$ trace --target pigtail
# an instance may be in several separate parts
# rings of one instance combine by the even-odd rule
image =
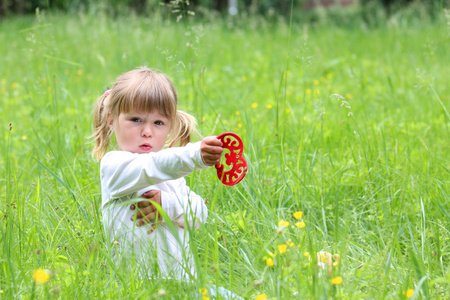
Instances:
[[[177,110],[172,129],[168,140],[166,144],[169,148],[170,147],[176,146],[179,142],[179,146],[184,146],[190,142],[191,134],[193,133],[198,136],[200,135],[195,128],[197,124],[196,119],[191,115],[183,111]]]
[[[98,98],[94,107],[93,114],[93,123],[94,133],[89,137],[93,139],[94,144],[94,148],[92,154],[98,161],[104,156],[109,146],[111,137],[113,132],[109,127],[108,116],[109,107],[108,105],[110,97],[109,92],[104,94]]]

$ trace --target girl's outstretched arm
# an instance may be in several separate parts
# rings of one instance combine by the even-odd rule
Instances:
[[[106,191],[106,197],[110,200],[129,196],[146,187],[166,181],[180,178],[191,173],[196,169],[204,169],[209,166],[203,162],[201,146],[201,142],[190,144],[183,147],[175,147],[159,151],[146,154],[138,154],[125,151],[114,151],[107,153],[101,162],[101,172],[102,190]],[[206,151],[210,151],[211,147],[207,147]]]

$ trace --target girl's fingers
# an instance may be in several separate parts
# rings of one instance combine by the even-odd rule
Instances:
[[[158,212],[152,212],[151,214],[145,215],[140,219],[136,222],[136,226],[139,227],[147,223],[152,222],[153,222],[156,217],[158,216]]]
[[[150,227],[148,231],[148,234],[152,233],[156,228],[158,225],[162,223],[162,220],[160,219],[158,219],[155,224],[154,222]]]
[[[153,204],[149,201],[144,200],[139,202],[138,201],[137,206],[139,208],[145,208],[150,206]]]
[[[130,208],[132,210],[136,209],[136,205],[139,208],[144,208],[150,206],[151,206],[151,202],[147,201],[141,201],[131,205]]]
[[[160,190],[152,190],[148,191],[143,194],[142,193],[142,197],[149,198],[151,198],[155,196],[159,191]]]
[[[131,210],[133,210],[137,207],[140,208],[144,208],[150,206],[152,206],[152,202],[151,201],[143,200],[129,206]],[[156,199],[151,199],[160,191],[152,191],[154,190],[147,192],[142,195],[144,198],[148,198],[153,201],[155,200],[157,203]]]
[[[215,154],[217,155],[211,155],[205,156],[205,160],[204,158],[205,163],[211,165],[215,165],[219,163],[221,159],[221,155],[219,154]]]
[[[149,214],[154,212],[157,210],[152,206],[148,206],[142,209],[139,209],[135,216],[132,216],[131,219],[132,221],[135,220],[142,218],[145,216],[149,215]]]

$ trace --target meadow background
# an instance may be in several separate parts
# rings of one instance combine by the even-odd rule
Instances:
[[[112,13],[103,7],[68,14],[38,9],[35,15],[3,18],[0,22],[0,140],[0,299],[63,298],[191,299],[194,292],[210,283],[227,288],[248,299],[450,299],[450,197],[450,114],[450,12],[442,8],[431,17],[420,4],[413,4],[388,16],[381,9],[373,11],[373,23],[354,10],[316,11],[313,18],[265,17],[250,14],[233,18],[212,12],[183,17],[179,22],[158,9],[152,13],[138,15],[132,12]],[[193,174],[188,179],[189,186],[206,200],[210,211],[208,223],[193,233],[192,245],[199,277],[193,286],[159,280],[141,280],[136,272],[120,272],[111,260],[101,220],[99,165],[90,155],[91,113],[95,99],[105,91],[121,73],[143,65],[158,69],[169,75],[178,90],[180,107],[198,117],[199,131],[205,136],[232,130],[243,138],[249,169],[246,179],[234,187],[226,187],[219,182],[213,168]],[[341,256],[341,260],[328,275],[317,268],[315,254],[321,249]],[[53,278],[44,285],[32,280],[33,270],[50,269]],[[293,216],[298,210],[304,213],[299,220]]]

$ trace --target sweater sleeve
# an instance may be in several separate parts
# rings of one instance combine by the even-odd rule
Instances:
[[[208,167],[202,160],[200,150],[200,142],[189,144],[183,147],[175,147],[162,150],[158,152],[154,152],[143,154],[138,154],[125,151],[114,151],[107,153],[101,162],[101,175],[102,187],[109,191],[109,198],[112,199],[120,198],[135,193],[139,190],[151,185],[157,184],[166,181],[180,178],[191,173],[196,169],[204,169]]]
[[[169,218],[171,220],[179,226],[184,228],[187,224],[191,229],[194,228],[198,229],[201,225],[207,221],[208,211],[203,199],[197,194],[190,190],[188,186],[185,186],[185,190],[183,194],[186,193],[187,197],[180,196],[179,194],[172,192],[168,192],[162,191],[161,198],[161,202],[162,208]]]

